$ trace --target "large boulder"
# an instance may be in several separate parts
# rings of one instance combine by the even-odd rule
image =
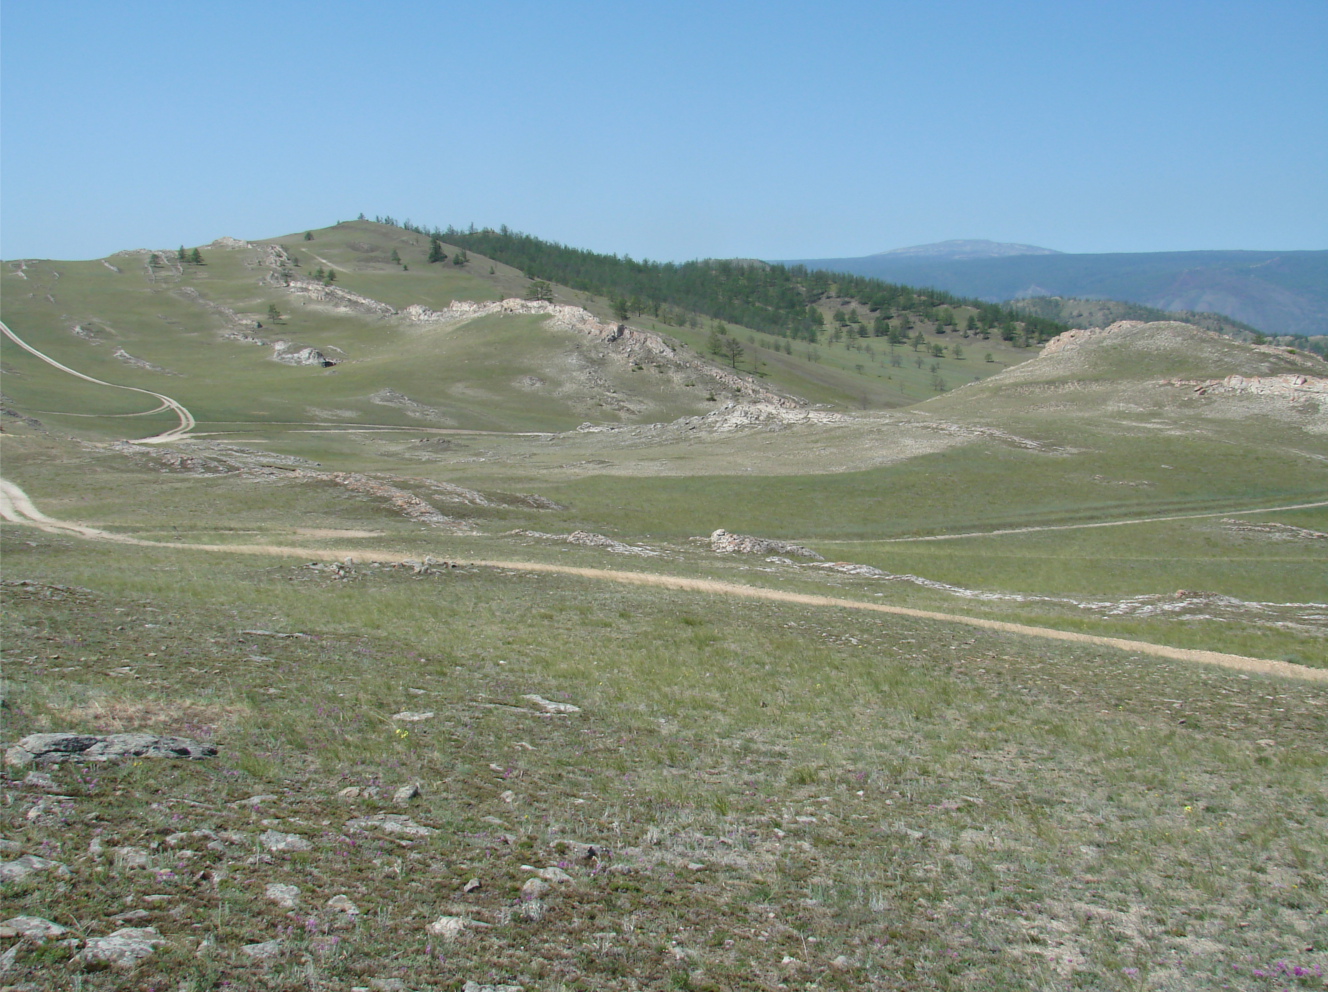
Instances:
[[[219,752],[216,746],[185,738],[141,733],[127,733],[107,735],[90,735],[67,733],[43,733],[26,736],[6,752],[5,764],[18,767],[36,762],[46,764],[69,760],[80,761],[105,761],[121,757],[202,759],[214,756]]]

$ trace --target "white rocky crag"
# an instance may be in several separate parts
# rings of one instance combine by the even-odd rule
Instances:
[[[482,303],[468,301],[453,301],[446,310],[438,311],[419,305],[409,306],[400,313],[409,320],[422,323],[456,322],[492,314],[516,315],[523,314],[550,315],[549,326],[558,329],[576,331],[609,343],[621,343],[630,352],[637,348],[655,356],[672,359],[675,351],[660,335],[630,327],[626,324],[602,322],[584,308],[547,302],[510,298],[499,301]]]
[[[1308,399],[1323,400],[1328,398],[1328,377],[1308,376],[1294,373],[1271,376],[1250,376],[1232,375],[1220,380],[1168,380],[1165,385],[1189,387],[1198,395],[1247,395],[1280,398],[1293,402]]]
[[[709,542],[712,550],[717,553],[735,553],[772,555],[790,555],[823,561],[824,557],[812,550],[795,544],[745,535],[732,534],[723,529],[718,529],[710,535]]]
[[[523,314],[548,315],[550,328],[576,332],[617,348],[629,359],[640,361],[659,360],[701,372],[724,388],[753,397],[761,404],[795,410],[803,405],[801,401],[780,395],[757,385],[735,372],[699,361],[680,357],[674,347],[661,335],[624,324],[601,321],[584,308],[547,302],[510,298],[494,302],[453,301],[445,310],[438,311],[419,305],[411,305],[401,311],[401,316],[415,323],[454,323],[492,314],[518,315]]]
[[[336,286],[330,286],[314,280],[292,279],[284,285],[289,292],[308,297],[316,302],[325,304],[335,308],[385,317],[396,316],[397,310],[389,305]]]
[[[849,422],[850,418],[839,413],[801,408],[767,402],[755,403],[728,404],[701,417],[684,419],[674,423],[680,426],[692,423],[720,433],[751,427],[778,427],[802,424],[840,424]]]

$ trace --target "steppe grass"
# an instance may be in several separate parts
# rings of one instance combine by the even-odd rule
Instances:
[[[140,909],[170,942],[132,976],[67,972],[63,948],[21,949],[11,980],[111,988],[339,988],[397,976],[413,989],[456,989],[467,979],[553,989],[764,988],[984,989],[1319,988],[1324,964],[1328,742],[1324,688],[925,622],[602,584],[517,571],[470,569],[423,576],[364,566],[341,579],[287,560],[109,547],[5,528],[4,740],[40,730],[160,729],[218,741],[222,755],[210,761],[60,767],[56,800],[12,778],[4,836],[74,872],[6,888],[5,905],[97,936],[125,924],[112,917]],[[414,841],[346,828],[352,816],[401,812],[438,832]],[[534,901],[520,897],[528,866],[560,865],[572,877]],[[309,852],[268,855],[255,840],[267,828],[306,836]],[[424,930],[440,914],[487,923],[448,943]],[[522,697],[529,692],[582,707],[573,716],[539,717]],[[285,912],[263,896],[268,882],[298,885],[301,906]],[[256,964],[237,948],[270,938],[284,941],[276,961]],[[118,868],[112,850],[128,846],[148,851],[148,869]],[[395,787],[417,780],[423,795],[405,807],[389,802]],[[362,910],[354,921],[323,904],[344,893]],[[345,786],[381,787],[378,797],[339,798]],[[402,709],[435,713],[419,723],[392,720]],[[214,830],[219,850],[180,832]]]

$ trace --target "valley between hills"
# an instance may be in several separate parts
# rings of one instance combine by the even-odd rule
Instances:
[[[57,929],[7,934],[0,981],[97,989],[680,989],[1320,988],[1328,952],[1328,362],[1298,349],[1248,343],[1174,320],[1073,328],[1021,310],[853,277],[733,262],[662,271],[497,232],[436,232],[364,219],[274,239],[119,253],[102,260],[4,262],[2,367],[3,741],[7,751],[3,893],[14,913]],[[92,760],[115,733],[174,740],[126,757]]]

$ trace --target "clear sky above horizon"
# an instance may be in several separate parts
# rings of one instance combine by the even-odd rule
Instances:
[[[0,93],[0,257],[90,258],[129,248],[203,244],[221,235],[258,239],[324,226],[364,211],[432,225],[501,224],[580,247],[658,259],[846,257],[958,237],[1023,242],[1071,252],[1328,248],[1328,4],[1322,0],[1043,2],[612,3],[288,2],[201,4],[6,0],[0,13],[3,89]]]

